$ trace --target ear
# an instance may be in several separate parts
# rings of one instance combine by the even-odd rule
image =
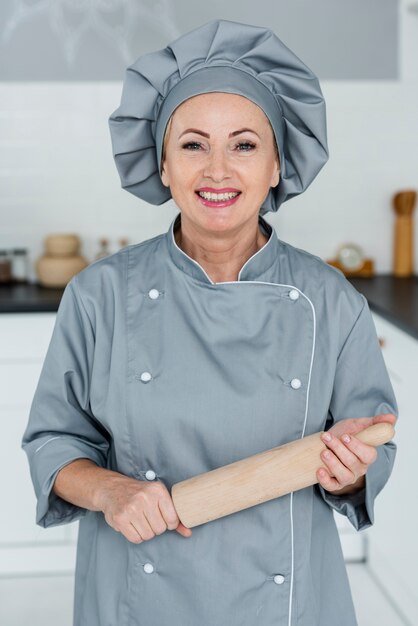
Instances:
[[[275,187],[279,184],[280,178],[280,169],[279,164],[277,159],[275,159],[275,167],[274,172],[272,176],[271,183],[271,187]]]
[[[163,164],[160,177],[164,186],[169,187],[169,182],[167,174]]]

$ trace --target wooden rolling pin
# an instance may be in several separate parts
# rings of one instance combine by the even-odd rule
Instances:
[[[312,485],[318,482],[316,472],[323,464],[319,454],[327,448],[320,438],[322,431],[201,474],[172,485],[171,495],[178,517],[184,526],[191,528]],[[357,438],[368,445],[379,446],[391,440],[395,432],[393,426],[387,422],[381,422],[373,425],[356,434]]]

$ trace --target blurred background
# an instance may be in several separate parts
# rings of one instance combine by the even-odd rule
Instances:
[[[367,298],[399,405],[398,456],[391,479],[375,502],[375,526],[357,534],[346,519],[336,514],[360,626],[418,625],[418,597],[415,565],[418,560],[418,543],[414,533],[418,510],[413,480],[418,475],[418,462],[411,445],[418,434],[414,388],[418,382],[418,338],[417,235],[414,218],[418,172],[418,2],[407,0],[263,0],[253,3],[189,0],[2,0],[0,6],[0,419],[2,430],[0,446],[0,625],[5,626],[72,624],[73,579],[77,523],[45,530],[35,525],[35,499],[25,456],[19,447],[63,288],[71,276],[96,258],[165,232],[178,211],[173,200],[155,208],[122,190],[112,155],[107,117],[119,106],[124,69],[140,55],[163,47],[171,40],[215,17],[270,27],[319,77],[327,108],[330,159],[305,193],[283,204],[278,212],[264,217],[276,229],[278,237],[337,266]]]

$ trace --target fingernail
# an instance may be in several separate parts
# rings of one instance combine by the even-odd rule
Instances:
[[[348,434],[344,434],[342,437],[343,442],[345,443],[349,443],[351,439],[349,435]]]
[[[328,442],[330,442],[332,438],[330,434],[328,433],[324,433],[322,436],[322,440]]]

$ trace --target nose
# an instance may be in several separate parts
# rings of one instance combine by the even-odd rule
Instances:
[[[218,148],[220,149],[212,148],[206,162],[204,170],[204,177],[210,178],[214,181],[219,182],[227,178],[231,178],[231,165],[229,161],[229,158],[224,148],[220,147]]]

